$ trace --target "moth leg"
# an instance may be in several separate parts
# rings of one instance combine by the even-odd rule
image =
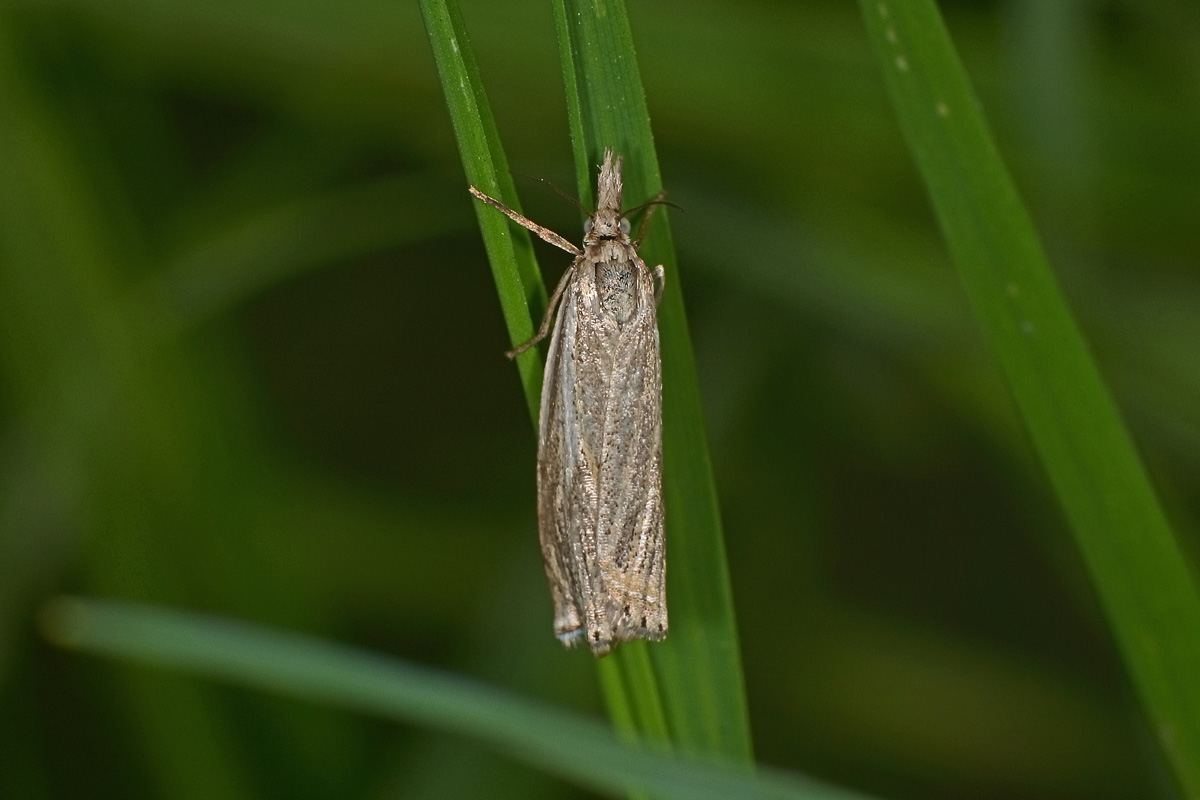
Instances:
[[[555,232],[537,224],[498,201],[482,193],[473,186],[469,186],[469,192],[475,197],[502,212],[516,223],[529,230],[543,240],[576,256],[582,255],[580,249]]]
[[[505,353],[510,360],[538,343],[547,336],[553,319],[554,313],[571,278],[574,273],[575,265],[573,264],[563,275],[550,299],[538,330],[532,338]]]
[[[665,271],[663,265],[658,265],[651,271],[655,280],[655,303],[656,307],[661,303],[662,295],[665,288]]]

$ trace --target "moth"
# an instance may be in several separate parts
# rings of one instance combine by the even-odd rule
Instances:
[[[513,358],[545,337],[554,319],[541,397],[537,466],[539,536],[555,610],[554,633],[567,647],[586,642],[594,656],[605,656],[616,643],[638,639],[662,640],[667,632],[661,430],[661,373],[656,312],[663,282],[663,267],[650,270],[637,253],[654,207],[664,195],[628,212],[621,212],[622,160],[606,150],[597,183],[597,208],[585,222],[583,249],[471,187],[469,192],[544,240],[576,256],[553,293],[536,336],[508,353]],[[648,206],[636,241],[631,240],[629,214]]]

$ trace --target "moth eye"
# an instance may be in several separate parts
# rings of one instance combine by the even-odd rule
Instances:
[[[629,220],[627,218],[623,218],[620,220],[619,227],[621,232],[627,236],[630,232],[631,228]]]
[[[591,232],[594,226],[593,220],[590,217],[585,220],[584,225],[584,231],[585,235]]]

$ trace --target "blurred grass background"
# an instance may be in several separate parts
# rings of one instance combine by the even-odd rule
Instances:
[[[554,642],[534,526],[533,441],[428,46],[416,5],[368,0],[330,4],[289,0],[8,0],[0,19],[0,797],[579,797],[579,792],[460,740],[57,651],[36,636],[33,613],[50,593],[79,590],[231,614],[359,643],[574,707],[599,708],[593,664]],[[852,3],[629,3],[666,186],[685,211],[672,215],[721,495],[758,759],[895,798],[1110,798],[1172,796],[1062,519],[949,263]],[[1182,1],[958,0],[939,4],[1075,311],[1188,550],[1194,553],[1200,488],[1200,147],[1200,10]],[[462,9],[513,170],[571,186],[573,173],[552,16],[546,4],[468,1]],[[578,212],[532,185],[522,190],[526,214],[574,239]]]

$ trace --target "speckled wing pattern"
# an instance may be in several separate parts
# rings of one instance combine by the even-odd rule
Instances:
[[[628,238],[628,224],[620,214],[620,162],[607,153],[599,180],[598,209],[589,221],[584,250],[572,266],[551,339],[542,394],[538,456],[539,529],[545,563],[555,605],[555,634],[566,644],[586,643],[597,657],[606,654],[615,643],[641,638],[659,640],[667,634],[661,469],[661,381],[654,278]]]

